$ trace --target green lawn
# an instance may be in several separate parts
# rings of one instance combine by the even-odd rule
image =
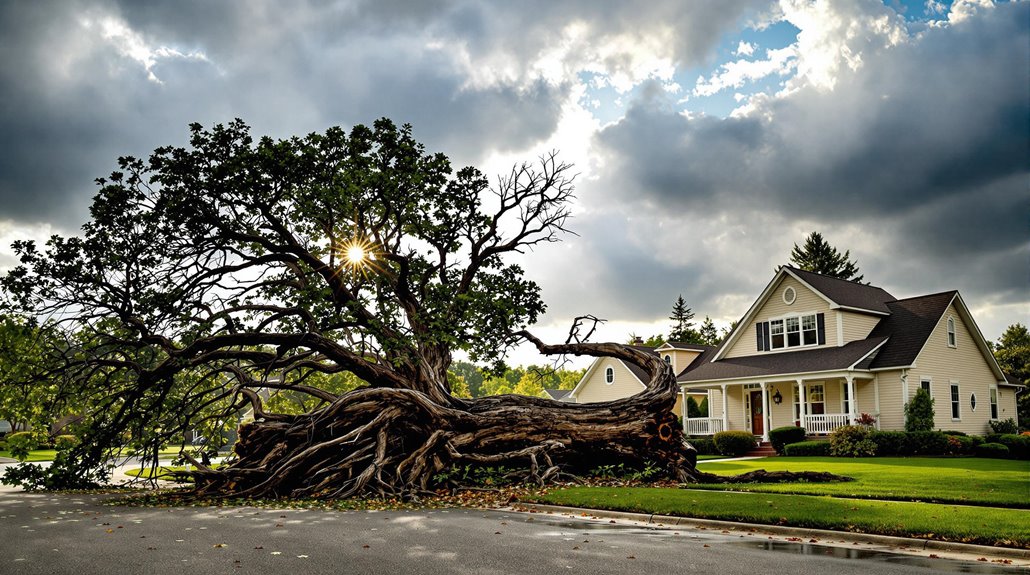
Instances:
[[[762,493],[736,493],[666,488],[570,487],[551,492],[536,498],[539,502],[569,506],[781,525],[926,538],[993,545],[1030,548],[1030,524],[1026,510],[892,501],[875,501],[843,498]]]
[[[29,452],[28,457],[25,461],[29,462],[52,461],[56,454],[56,450],[47,449],[45,450],[34,450]],[[0,450],[0,457],[15,459],[15,458],[8,450]]]
[[[169,480],[176,480],[178,474],[187,471],[186,466],[161,466],[156,469],[150,468],[133,468],[125,470],[125,474],[132,477],[153,478]],[[214,469],[220,468],[222,464],[215,463],[210,466]]]
[[[1022,461],[976,458],[863,458],[852,459],[827,457],[776,457],[743,461],[707,462],[698,467],[703,471],[724,475],[738,474],[758,469],[798,471],[826,471],[855,478],[853,482],[829,484],[801,483],[729,485],[697,485],[697,489],[713,489],[778,493],[810,494],[877,499],[1030,508],[1030,461]]]

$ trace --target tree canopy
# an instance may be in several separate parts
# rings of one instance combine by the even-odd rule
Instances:
[[[850,250],[846,251],[842,254],[834,247],[827,242],[819,232],[814,231],[806,237],[803,245],[799,247],[795,242],[789,260],[800,269],[841,279],[857,282],[861,282],[865,277],[859,273],[858,265],[850,259]]]
[[[1024,324],[1016,323],[1009,326],[994,345],[994,354],[1001,368],[1008,374],[1025,384],[1030,385],[1030,331]],[[1021,425],[1025,426],[1030,423],[1030,392],[1024,390],[1017,398],[1017,407],[1018,419]]]

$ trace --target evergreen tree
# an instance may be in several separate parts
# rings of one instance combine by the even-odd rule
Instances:
[[[706,316],[704,321],[700,327],[699,334],[700,343],[707,345],[716,345],[720,342],[720,337],[714,323],[709,316]]]
[[[925,389],[919,388],[912,400],[907,403],[904,408],[905,416],[905,430],[909,432],[920,431],[932,431],[934,427],[934,400]]]
[[[687,306],[684,299],[679,295],[672,310],[672,315],[668,318],[674,322],[669,335],[669,341],[676,341],[697,343],[698,335],[697,331],[693,329],[693,322],[694,314],[691,308]]]
[[[813,231],[805,240],[804,245],[800,247],[795,243],[789,260],[800,269],[841,279],[857,282],[861,282],[865,277],[859,274],[859,269],[856,263],[850,260],[850,250],[846,251],[842,254],[825,240],[819,232]]]

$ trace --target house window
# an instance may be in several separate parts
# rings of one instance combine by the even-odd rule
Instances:
[[[923,377],[920,381],[920,387],[928,393],[931,397],[933,396],[932,391],[931,382],[932,382],[931,378],[927,377]]]
[[[951,347],[956,347],[956,336],[955,321],[953,317],[949,317],[947,321],[947,331],[948,345]]]
[[[951,414],[953,420],[960,420],[960,398],[959,385],[955,383],[950,384],[951,396]]]
[[[800,399],[801,395],[800,393],[799,386],[795,383],[793,387],[793,396],[794,414],[794,418],[796,422],[800,423],[801,417],[801,406]]]
[[[971,411],[975,413],[976,405],[976,396],[973,392],[970,396],[970,403]]]
[[[998,391],[996,387],[992,387],[989,389],[990,409],[991,412],[990,417],[993,421],[998,419]]]
[[[809,412],[814,415],[825,414],[825,399],[824,388],[822,384],[816,384],[808,386],[808,396]]]
[[[842,413],[848,414],[851,412],[850,407],[849,387],[847,382],[841,382]]]
[[[606,384],[611,384],[615,381],[615,376],[613,367],[608,366],[605,371],[605,378]]]
[[[818,323],[816,314],[793,316],[769,321],[770,337],[770,349],[778,349],[814,345],[818,344]]]
[[[794,303],[796,299],[796,290],[792,287],[788,286],[784,291],[782,297],[785,304],[790,305]]]
[[[663,359],[664,359],[665,363],[671,366],[672,364],[672,360],[671,355],[667,354],[666,354]]]

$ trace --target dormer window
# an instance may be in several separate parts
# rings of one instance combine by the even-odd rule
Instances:
[[[956,347],[956,333],[955,322],[954,317],[948,317],[947,322],[947,339],[949,347]]]
[[[613,367],[610,366],[605,369],[605,382],[609,385],[613,384],[615,377],[614,371]]]
[[[671,366],[672,364],[672,360],[671,355],[667,354],[665,354],[663,360],[664,358],[665,363]]]

